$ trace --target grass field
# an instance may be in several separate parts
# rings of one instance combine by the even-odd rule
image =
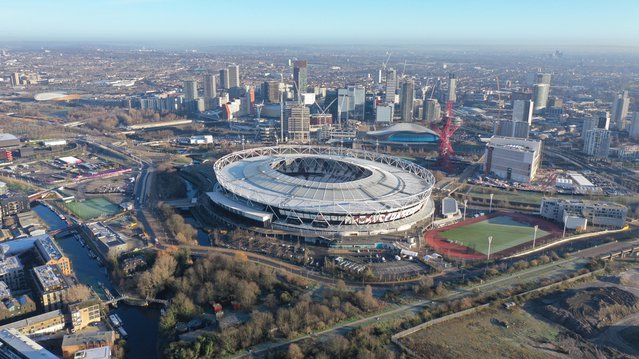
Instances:
[[[104,198],[98,197],[79,202],[74,201],[66,204],[67,207],[78,217],[84,220],[88,220],[99,217],[103,215],[109,216],[118,213],[120,210],[119,206],[115,205]]]
[[[534,228],[524,223],[518,222],[507,216],[499,216],[462,227],[452,229],[439,234],[441,237],[473,249],[478,252],[488,254],[488,237],[492,235],[491,253],[497,253],[501,251],[533,240],[534,236]],[[537,230],[537,238],[544,237],[550,233],[539,229]]]
[[[549,357],[549,352],[537,349],[547,343],[557,342],[561,328],[554,324],[549,324],[532,316],[523,310],[518,309],[511,312],[498,309],[490,309],[479,313],[441,323],[422,330],[401,339],[402,343],[424,358],[513,358],[540,359]],[[508,323],[507,329],[501,323]]]

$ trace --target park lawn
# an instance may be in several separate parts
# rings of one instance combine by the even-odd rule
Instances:
[[[88,220],[103,216],[110,216],[116,214],[120,211],[120,207],[110,202],[106,199],[102,197],[88,199],[81,202],[74,201],[66,204],[67,207],[78,217],[84,220]]]
[[[503,216],[499,216],[465,226],[446,231],[439,234],[441,237],[473,249],[478,252],[488,254],[488,237],[492,235],[491,253],[496,253],[533,240],[534,236],[534,228],[524,223],[515,221],[509,217]],[[538,229],[537,234],[537,238],[542,238],[550,233],[539,229]]]

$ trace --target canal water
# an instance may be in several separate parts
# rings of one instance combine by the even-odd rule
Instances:
[[[154,308],[129,306],[121,303],[117,309],[113,309],[110,313],[117,313],[124,322],[124,329],[128,332],[126,358],[146,358],[153,359],[158,358],[157,351],[158,326],[160,317],[159,309]],[[72,236],[55,239],[65,254],[71,261],[73,269],[78,279],[82,283],[92,287],[105,300],[105,295],[99,283],[103,284],[115,297],[119,295],[114,288],[105,267],[100,266],[96,260],[89,257],[88,249],[82,246],[80,242]],[[57,214],[43,205],[37,205],[32,209],[49,227],[51,231],[67,227],[67,223],[59,218]]]

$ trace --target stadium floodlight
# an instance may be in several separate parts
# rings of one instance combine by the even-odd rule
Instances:
[[[492,245],[493,236],[489,236],[488,239],[488,246],[487,257],[487,261],[491,260],[490,259],[491,243]]]
[[[490,195],[490,202],[489,209],[489,213],[492,213],[492,208],[493,198],[494,194],[492,192]]]
[[[465,198],[463,202],[464,204],[463,220],[464,222],[466,218],[466,214],[467,204],[468,200],[466,199]]]

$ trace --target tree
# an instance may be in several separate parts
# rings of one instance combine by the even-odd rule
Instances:
[[[295,343],[291,343],[288,348],[287,357],[289,359],[302,359],[304,358],[304,354],[301,348],[296,344]]]
[[[91,292],[90,288],[83,284],[79,284],[69,288],[67,292],[66,301],[68,303],[73,303],[88,299],[92,296],[92,292]]]

